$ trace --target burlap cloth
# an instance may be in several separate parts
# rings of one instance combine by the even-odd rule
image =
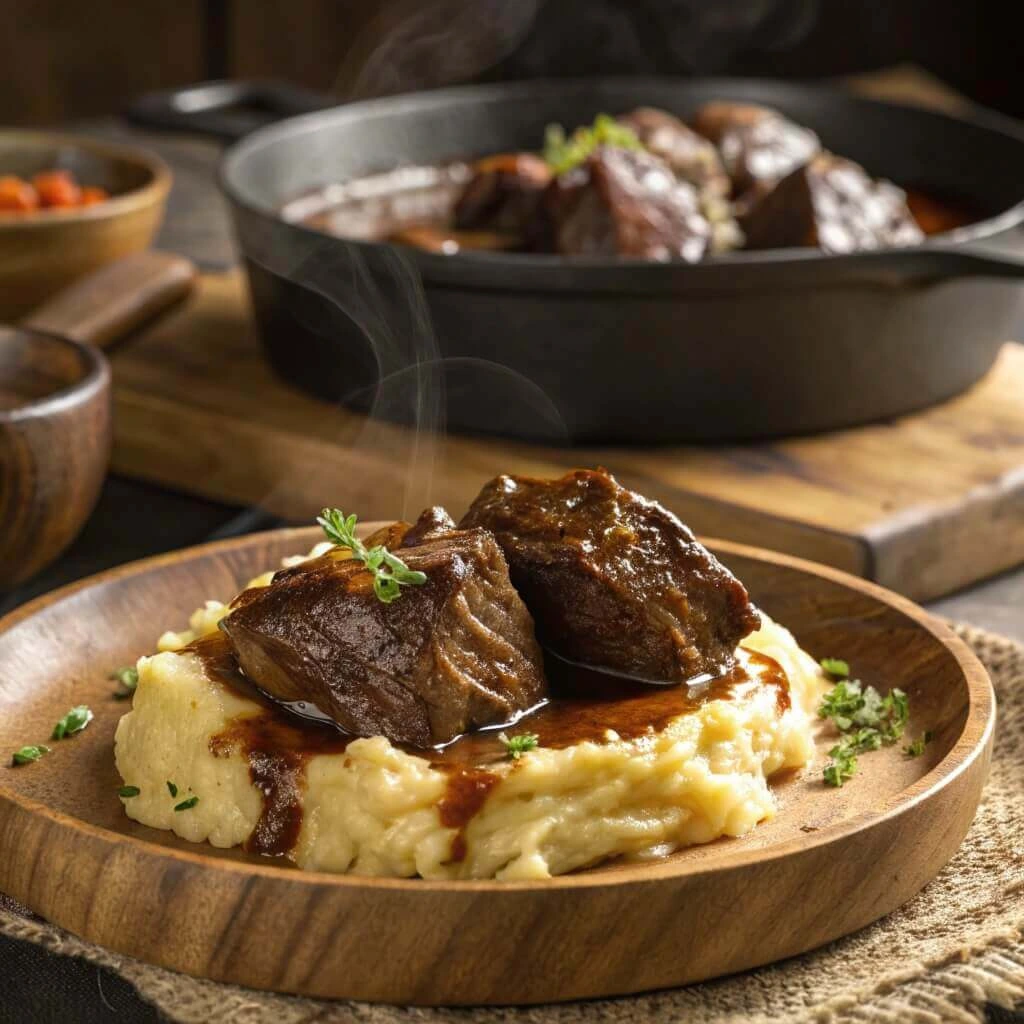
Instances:
[[[1024,1000],[1024,646],[965,626],[957,629],[991,672],[1000,709],[991,775],[976,819],[959,853],[934,881],[900,910],[856,934],[807,955],[720,981],[637,997],[519,1009],[422,1009],[312,1000],[268,994],[195,979],[110,953],[0,903],[0,932],[112,968],[173,1021],[189,1024],[217,1021],[226,1024],[317,1024],[423,1022],[525,1021],[540,1024],[659,1021],[672,1022],[888,1021],[909,1022],[983,1021],[985,1003],[1009,1007]]]

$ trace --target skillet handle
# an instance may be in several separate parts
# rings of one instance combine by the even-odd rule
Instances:
[[[288,117],[334,106],[338,102],[332,97],[283,82],[271,80],[221,80],[204,82],[183,88],[149,93],[134,101],[125,112],[125,116],[134,123],[144,127],[200,133],[231,142],[263,126]]]

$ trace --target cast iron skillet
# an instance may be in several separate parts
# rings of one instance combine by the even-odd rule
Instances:
[[[944,400],[973,384],[988,370],[1021,308],[1024,262],[1007,252],[1024,217],[1024,139],[994,114],[963,120],[915,108],[878,103],[828,89],[768,81],[633,79],[543,81],[457,88],[362,102],[291,118],[253,133],[227,151],[221,175],[249,276],[262,341],[277,373],[304,390],[388,417],[438,425],[440,401],[449,427],[555,441],[600,442],[668,442],[754,438],[824,430],[896,416]],[[737,254],[700,264],[570,260],[554,256],[484,253],[448,256],[329,237],[278,216],[281,203],[315,186],[409,163],[428,163],[537,145],[547,122],[574,125],[645,103],[686,115],[710,99],[754,101],[772,106],[818,132],[826,146],[865,165],[872,173],[978,209],[987,219],[913,248],[832,257],[799,249]],[[420,278],[437,344],[432,339],[415,284]],[[321,99],[289,94],[289,110]],[[215,131],[233,132],[231,118],[220,117]],[[202,95],[185,104],[201,111]]]

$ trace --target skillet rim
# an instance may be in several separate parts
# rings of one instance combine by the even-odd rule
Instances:
[[[744,277],[759,276],[765,266],[787,271],[793,266],[802,277],[811,267],[824,269],[827,280],[847,270],[867,272],[869,276],[916,268],[920,272],[956,274],[955,259],[967,262],[987,256],[970,247],[970,243],[995,238],[1024,224],[1024,191],[1019,201],[990,217],[927,239],[919,245],[837,254],[802,248],[772,249],[724,254],[691,264],[679,259],[662,262],[634,258],[566,257],[555,254],[511,253],[471,253],[437,254],[405,246],[335,236],[284,218],[279,212],[247,197],[235,179],[251,154],[314,126],[357,120],[369,112],[414,113],[425,107],[441,106],[468,97],[488,100],[542,93],[624,88],[640,91],[669,88],[730,92],[735,90],[757,92],[766,105],[785,99],[814,96],[856,108],[898,112],[952,126],[983,131],[1019,145],[1024,165],[1024,132],[1008,118],[980,107],[966,117],[907,103],[892,103],[861,96],[827,83],[783,81],[763,78],[651,76],[539,78],[514,82],[462,85],[359,101],[289,117],[254,131],[226,149],[218,169],[218,183],[233,207],[272,226],[292,230],[312,244],[325,239],[345,245],[369,258],[384,252],[404,253],[431,284],[514,290],[556,291],[606,288],[619,293],[626,278],[636,287],[638,273],[647,277],[639,291],[675,290],[681,284],[731,289]],[[768,286],[774,278],[756,282]]]

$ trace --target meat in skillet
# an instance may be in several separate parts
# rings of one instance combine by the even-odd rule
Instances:
[[[693,186],[678,179],[665,161],[644,151],[600,145],[582,165],[560,175],[545,193],[543,214],[547,219],[555,250],[566,255],[627,256],[659,260],[681,258],[690,262],[700,261],[708,249],[712,228],[700,211],[697,193]]]
[[[473,165],[473,173],[457,203],[454,212],[456,228],[460,230],[482,230],[506,233],[525,240],[531,229],[544,191],[553,178],[546,161],[530,153],[507,153],[483,158]]]
[[[780,180],[807,162],[820,151],[820,142],[814,132],[789,120],[774,110],[756,105],[727,102],[713,102],[705,105],[697,113],[693,122],[694,129],[717,145],[726,171],[732,182],[732,191],[740,213],[745,212],[762,196],[771,191]]]
[[[485,486],[460,524],[460,528],[484,527],[496,536],[508,559],[513,583],[534,615],[541,640],[566,658],[654,680],[681,681],[705,673],[718,675],[730,667],[737,642],[759,626],[759,617],[742,585],[669,511],[619,485],[605,470],[576,470],[555,481],[501,475]]]
[[[632,130],[647,151],[665,161],[680,179],[693,185],[699,193],[723,197],[728,196],[731,184],[715,145],[708,139],[694,131],[678,118],[657,108],[641,107],[616,118],[619,122]]]
[[[906,246],[920,243],[925,238],[906,202],[906,194],[892,183],[882,180],[874,181],[857,163],[824,152],[787,177],[757,203],[743,221],[749,249],[797,246],[812,246],[831,253],[842,253],[888,246]]]
[[[681,181],[691,184],[697,191],[700,210],[711,226],[712,235],[711,248],[716,253],[742,246],[743,238],[728,200],[732,186],[715,145],[668,112],[653,107],[641,107],[616,118],[619,122],[632,130],[646,150],[664,161]]]
[[[276,574],[269,587],[249,589],[237,598],[221,626],[243,672],[264,691],[283,701],[310,701],[348,732],[360,736],[382,735],[395,742],[425,747],[446,743],[467,730],[509,721],[545,698],[546,683],[531,616],[510,582],[506,561],[494,538],[483,530],[440,531],[444,521],[436,513],[410,529],[421,531],[416,545],[402,548],[401,556],[410,569],[426,573],[425,584],[404,588],[400,598],[386,605],[374,595],[371,573],[339,548]]]

